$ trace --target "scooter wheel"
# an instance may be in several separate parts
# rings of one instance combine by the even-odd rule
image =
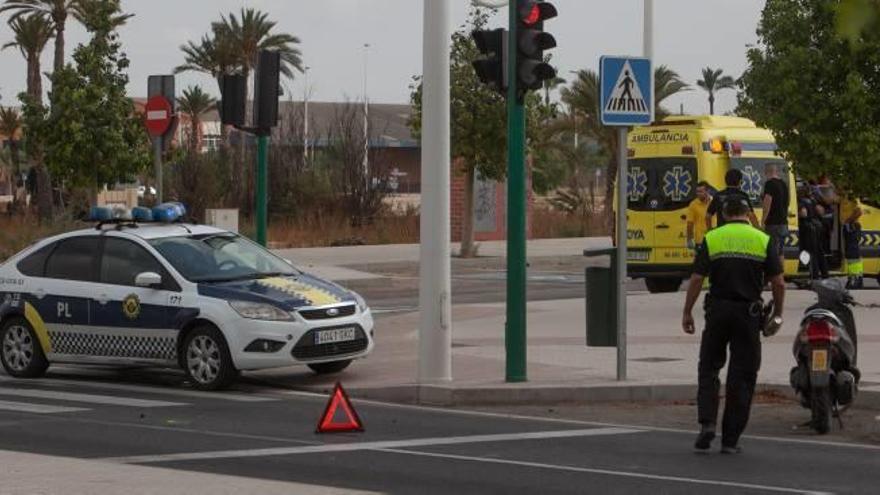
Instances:
[[[819,388],[813,388],[811,392],[811,401],[812,425],[815,431],[819,434],[826,434],[830,431],[831,415],[831,394],[830,387],[823,387]]]

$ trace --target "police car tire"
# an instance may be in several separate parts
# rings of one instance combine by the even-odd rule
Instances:
[[[220,331],[214,327],[209,325],[202,325],[197,327],[188,333],[182,346],[183,358],[181,363],[184,367],[186,373],[194,387],[200,390],[210,391],[219,390],[226,388],[234,382],[239,376],[239,372],[234,366],[228,346],[224,337]],[[192,341],[201,336],[209,337],[218,346],[220,359],[220,365],[215,379],[209,382],[201,382],[195,378],[189,368],[187,360],[187,351]]]
[[[16,316],[6,319],[0,327],[0,361],[2,361],[2,365],[8,374],[16,378],[36,378],[44,375],[49,365],[49,363],[44,354],[36,334],[28,321],[24,317]],[[22,327],[28,332],[32,345],[33,353],[29,363],[23,369],[17,370],[11,366],[7,359],[6,353],[3,347],[8,332],[17,327]]]
[[[342,361],[337,361],[322,363],[316,363],[308,364],[308,367],[316,373],[320,375],[337,373],[342,371],[345,369],[351,364],[352,360],[340,360]]]

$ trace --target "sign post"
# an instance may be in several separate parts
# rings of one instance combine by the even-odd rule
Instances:
[[[173,75],[150,75],[148,79],[148,100],[145,107],[146,126],[152,140],[154,156],[154,169],[156,185],[156,197],[157,203],[162,203],[163,196],[162,154],[167,140],[173,132],[176,124],[175,105],[175,80]]]
[[[654,88],[653,73],[650,59],[630,57],[604,57],[600,58],[600,108],[602,125],[618,127],[617,141],[618,151],[617,205],[616,240],[617,249],[617,273],[616,288],[618,292],[617,367],[617,379],[622,381],[627,379],[627,337],[626,302],[627,246],[628,172],[627,162],[628,156],[627,138],[628,126],[650,124],[654,118]]]

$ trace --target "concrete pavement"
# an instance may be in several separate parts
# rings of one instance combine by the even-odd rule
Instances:
[[[628,382],[615,381],[616,349],[585,347],[585,309],[583,299],[530,300],[528,311],[528,383],[512,384],[504,383],[504,303],[457,304],[453,308],[453,382],[416,386],[418,313],[380,314],[375,354],[354,364],[340,376],[322,377],[294,367],[251,374],[257,378],[288,387],[326,391],[336,379],[341,379],[355,396],[440,404],[515,403],[605,400],[690,399],[694,396],[700,335],[688,336],[679,330],[684,292],[651,295],[642,290],[631,290],[628,301],[629,315]],[[764,341],[763,360],[759,383],[787,393],[788,375],[793,362],[790,350],[801,314],[814,301],[814,294],[789,287],[784,328],[777,336]],[[364,274],[383,263],[418,259],[417,245],[290,250],[284,254],[328,267],[356,268]],[[586,248],[607,247],[611,242],[606,238],[529,241],[529,251],[533,266],[551,258],[578,255]],[[872,324],[876,309],[855,308],[860,337],[861,356],[880,354],[880,328]],[[880,406],[880,362],[864,358],[861,363],[863,375],[861,403]],[[865,304],[880,303],[880,290],[856,291],[856,299]],[[503,254],[504,243],[487,243],[481,254]],[[547,286],[530,282],[530,299],[538,299]],[[583,294],[576,279],[568,293]],[[702,310],[694,314],[702,328]],[[570,275],[577,276],[583,269],[575,267]]]

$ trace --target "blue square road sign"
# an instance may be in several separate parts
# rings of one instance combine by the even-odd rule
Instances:
[[[650,124],[654,119],[654,86],[652,65],[650,59],[638,57],[617,57],[603,56],[600,60],[600,111],[602,124],[608,126],[629,126]]]

